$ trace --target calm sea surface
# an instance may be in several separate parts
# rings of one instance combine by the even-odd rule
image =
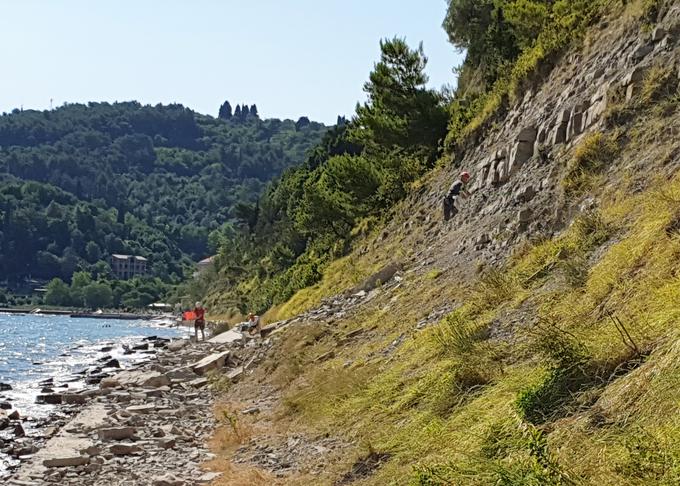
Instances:
[[[82,381],[74,381],[77,373],[92,367],[98,359],[110,356],[119,360],[122,367],[149,356],[143,354],[123,355],[122,344],[138,344],[144,337],[153,336],[168,338],[188,334],[187,330],[148,321],[134,321],[72,318],[64,316],[18,315],[0,314],[0,382],[11,385],[13,389],[9,391],[0,391],[0,401],[10,400],[13,406],[25,416],[39,417],[48,414],[51,406],[35,404],[35,397],[41,391],[38,382],[53,378],[55,391],[76,390],[83,387]],[[100,351],[107,346],[113,347],[108,351]]]

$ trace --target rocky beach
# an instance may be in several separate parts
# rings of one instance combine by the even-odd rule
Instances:
[[[229,331],[206,341],[192,342],[187,339],[166,339],[150,336],[133,346],[126,346],[123,352],[144,355],[146,361],[134,363],[119,371],[105,366],[85,378],[89,386],[77,391],[60,391],[46,383],[42,394],[36,399],[56,405],[49,417],[31,424],[30,433],[26,433],[23,424],[26,419],[16,410],[0,410],[0,428],[5,433],[0,448],[12,460],[3,480],[12,485],[34,485],[58,483],[72,485],[181,485],[208,484],[219,475],[204,468],[202,464],[214,458],[205,445],[216,425],[213,384],[226,384],[239,379],[262,355],[269,342],[247,338],[234,331]]]

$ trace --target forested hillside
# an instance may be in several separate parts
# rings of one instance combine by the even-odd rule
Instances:
[[[354,236],[371,228],[381,214],[404,196],[413,182],[434,165],[440,153],[440,142],[447,133],[446,95],[428,88],[424,69],[428,61],[421,47],[411,49],[402,38],[381,41],[381,56],[364,87],[368,101],[358,106],[355,117],[351,121],[340,120],[337,127],[329,132],[301,166],[290,169],[265,192],[236,231],[221,241],[216,274],[207,276],[204,286],[192,288],[196,293],[211,292],[208,301],[213,308],[245,311],[251,309],[262,311],[289,298],[298,290],[318,281],[326,264],[333,258],[345,254]]]
[[[480,136],[550,68],[565,48],[582,38],[587,28],[610,6],[620,2],[607,0],[451,0],[442,25],[454,47],[466,52],[465,63],[454,68],[458,74],[457,89],[439,91],[428,88],[425,70],[427,59],[422,47],[411,48],[400,38],[382,40],[381,55],[364,86],[368,101],[358,106],[351,120],[331,134],[303,166],[287,172],[278,183],[267,191],[236,233],[223,241],[218,262],[220,272],[214,283],[208,281],[197,292],[210,291],[209,303],[224,310],[237,308],[263,311],[288,299],[298,290],[319,281],[328,262],[347,253],[350,245],[388,215],[391,207],[406,195],[419,178],[452,154],[455,158],[467,148],[479,142]],[[655,15],[658,9],[656,0],[643,1],[646,18]]]
[[[369,97],[335,139],[329,138],[321,161],[289,172],[261,201],[258,219],[247,235],[260,241],[269,220],[272,238],[256,247],[241,267],[224,246],[221,275],[234,277],[235,285],[210,294],[217,304],[244,303],[265,312],[265,340],[246,358],[248,370],[227,392],[217,413],[237,417],[216,432],[214,442],[224,476],[219,485],[233,484],[234,473],[248,485],[284,484],[450,486],[680,485],[680,334],[678,330],[680,281],[680,0],[450,0],[444,26],[454,45],[467,51],[455,93],[429,93],[418,77],[403,74],[422,71],[422,54],[388,41],[366,87]],[[455,201],[459,212],[447,222],[442,217],[442,198],[462,170],[472,174],[465,196]],[[448,126],[428,125],[415,107],[446,111]],[[288,235],[306,234],[296,259]],[[278,199],[286,186],[295,197]],[[261,210],[272,200],[273,216]],[[254,292],[258,281],[270,294]]]
[[[285,169],[303,162],[305,153],[320,141],[327,128],[304,117],[297,121],[259,118],[256,105],[237,106],[233,113],[228,101],[222,106],[218,118],[201,115],[180,105],[143,106],[136,102],[71,104],[49,111],[15,111],[0,117],[0,273],[11,288],[28,277],[48,279],[56,276],[68,281],[76,270],[92,271],[95,277],[105,277],[109,271],[107,259],[111,253],[136,254],[148,258],[152,276],[174,283],[191,273],[192,262],[207,256],[213,251],[220,235],[230,233],[230,223],[257,199],[263,187]]]

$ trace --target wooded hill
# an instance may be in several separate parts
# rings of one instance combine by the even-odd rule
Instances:
[[[50,111],[15,111],[0,116],[0,272],[10,287],[28,277],[70,279],[75,270],[86,270],[98,278],[109,273],[107,258],[112,253],[135,254],[148,258],[151,274],[167,282],[176,282],[190,274],[192,263],[209,255],[214,249],[219,234],[230,232],[230,222],[239,215],[241,206],[255,201],[266,184],[285,169],[302,162],[306,153],[320,141],[327,128],[304,117],[297,121],[259,118],[256,105],[238,107],[233,115],[228,101],[221,106],[219,118],[201,115],[181,105],[144,106],[137,102],[70,104]]]

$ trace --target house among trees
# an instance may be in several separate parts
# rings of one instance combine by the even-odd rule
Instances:
[[[112,272],[118,279],[128,279],[138,275],[145,275],[147,272],[147,259],[143,257],[133,255],[111,254],[111,266]]]
[[[202,260],[197,263],[197,268],[195,273],[194,271],[193,277],[196,277],[204,273],[210,269],[214,267],[215,260],[216,256],[212,256]]]

